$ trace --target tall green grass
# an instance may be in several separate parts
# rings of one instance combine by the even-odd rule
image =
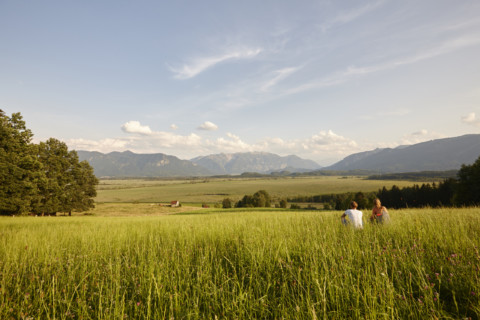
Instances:
[[[321,212],[213,210],[172,216],[138,217],[0,218],[0,319],[7,319],[216,319],[238,319],[261,318],[275,319],[360,318],[480,318],[480,209],[426,209],[393,211],[391,224],[384,226],[365,225],[364,230],[353,230],[341,225],[339,212]]]

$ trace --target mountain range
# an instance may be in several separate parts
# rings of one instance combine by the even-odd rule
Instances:
[[[81,151],[77,151],[80,160],[87,160],[94,169],[94,172],[97,177],[166,177],[189,176],[207,176],[213,174],[205,168],[198,166],[192,162],[187,160],[182,160],[174,156],[165,155],[160,153],[156,154],[137,154],[129,151],[121,152],[113,152],[105,154],[99,152]]]
[[[194,176],[235,175],[247,172],[268,173],[283,171],[296,172],[303,172],[323,170],[338,171],[363,170],[371,172],[386,173],[458,170],[462,164],[472,164],[480,155],[480,134],[470,134],[457,137],[433,140],[412,145],[378,149],[353,154],[330,166],[322,168],[313,161],[300,158],[294,155],[284,156],[263,152],[255,152],[224,154],[217,154],[202,156],[189,160],[182,160],[177,157],[160,153],[154,154],[137,154],[129,151],[104,154],[99,152],[83,151],[77,151],[80,160],[86,160],[90,163],[98,177],[171,177]]]
[[[323,170],[365,170],[386,173],[411,172],[424,171],[435,171],[458,170],[462,164],[472,164],[480,155],[480,134],[470,134],[457,137],[438,139],[407,146],[400,146],[396,148],[386,148],[353,154],[334,164],[328,167]]]
[[[269,173],[276,171],[281,171],[302,172],[314,170],[321,168],[318,164],[310,160],[305,160],[295,156],[289,156],[283,157],[269,153],[260,152],[225,154],[219,154],[195,158],[191,160],[182,160],[174,156],[166,155],[161,153],[153,154],[137,154],[129,151],[121,152],[113,152],[105,154],[99,152],[83,151],[77,151],[80,160],[87,160],[94,169],[95,175],[99,177],[170,177],[193,176],[206,176],[230,174],[234,175],[246,172]]]

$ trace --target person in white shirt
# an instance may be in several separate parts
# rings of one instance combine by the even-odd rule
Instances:
[[[362,218],[363,214],[362,211],[357,210],[358,204],[354,201],[353,200],[350,204],[350,209],[347,210],[341,215],[342,223],[346,225],[350,222],[355,228],[359,228],[362,229],[363,227],[363,223]],[[348,217],[348,222],[346,218],[346,217]]]

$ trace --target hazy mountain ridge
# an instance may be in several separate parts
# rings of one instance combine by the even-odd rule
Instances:
[[[197,157],[191,160],[192,162],[204,167],[216,174],[240,174],[246,172],[268,173],[271,172],[286,170],[294,172],[313,170],[319,169],[320,167],[317,163],[311,160],[306,160],[294,155],[285,156],[283,157],[275,154],[263,152],[248,152],[250,153],[215,154]]]
[[[480,134],[470,134],[457,137],[432,140],[412,145],[398,147],[394,149],[387,148],[353,154],[336,163],[331,166],[324,168],[324,170],[356,170],[358,169],[392,173],[403,172],[432,171],[442,171],[459,169],[462,164],[472,164],[480,155]]]
[[[246,172],[250,172],[267,173],[275,171],[287,170],[293,172],[304,172],[321,168],[318,164],[310,160],[305,160],[295,156],[290,156],[282,157],[274,154],[261,152],[226,154],[218,154],[200,157],[190,160],[182,160],[174,156],[171,156],[160,153],[154,154],[137,154],[130,151],[120,152],[113,152],[105,154],[99,152],[81,151],[77,151],[80,160],[86,160],[91,164],[94,169],[95,173],[98,177],[170,177],[193,176],[207,176],[227,174],[240,174]]]
[[[192,176],[204,176],[213,175],[210,171],[187,160],[182,160],[176,157],[159,153],[155,154],[137,154],[129,151],[121,152],[113,152],[105,154],[99,152],[77,151],[80,160],[87,160],[94,169],[95,174],[99,177],[169,177]]]

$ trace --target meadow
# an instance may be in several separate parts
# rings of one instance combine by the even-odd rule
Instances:
[[[130,203],[134,202],[147,203],[168,203],[174,200],[178,200],[184,203],[196,204],[207,203],[211,204],[220,203],[224,198],[228,197],[236,201],[240,199],[246,194],[252,194],[261,189],[266,190],[275,199],[305,195],[312,195],[363,191],[364,192],[377,191],[384,186],[390,188],[394,185],[401,187],[414,185],[413,181],[384,180],[380,181],[374,180],[367,180],[363,177],[347,176],[327,176],[325,177],[308,177],[252,178],[215,178],[193,179],[180,179],[174,180],[170,179],[148,180],[137,179],[125,180],[101,180],[97,189],[99,194],[95,200],[99,203]]]
[[[354,230],[340,223],[340,211],[277,209],[273,208],[231,209],[200,208],[201,202],[216,203],[227,197],[235,199],[265,188],[276,200],[286,196],[377,190],[383,186],[406,186],[414,182],[364,180],[357,177],[321,177],[286,179],[103,180],[99,186],[96,209],[69,217],[0,217],[0,319],[343,319],[347,318],[390,319],[445,319],[480,318],[480,212],[479,208],[390,210],[391,223],[383,226],[368,223],[369,210],[364,210],[364,230]],[[178,208],[169,208],[158,204],[178,200],[188,204]]]
[[[279,209],[231,210],[208,209],[162,216],[118,217],[20,217],[0,219],[0,319],[276,319],[415,318],[480,318],[480,216],[478,208],[467,209],[426,209],[391,211],[392,223],[384,226],[366,224],[364,230],[353,230],[340,224],[339,212],[283,210]]]

